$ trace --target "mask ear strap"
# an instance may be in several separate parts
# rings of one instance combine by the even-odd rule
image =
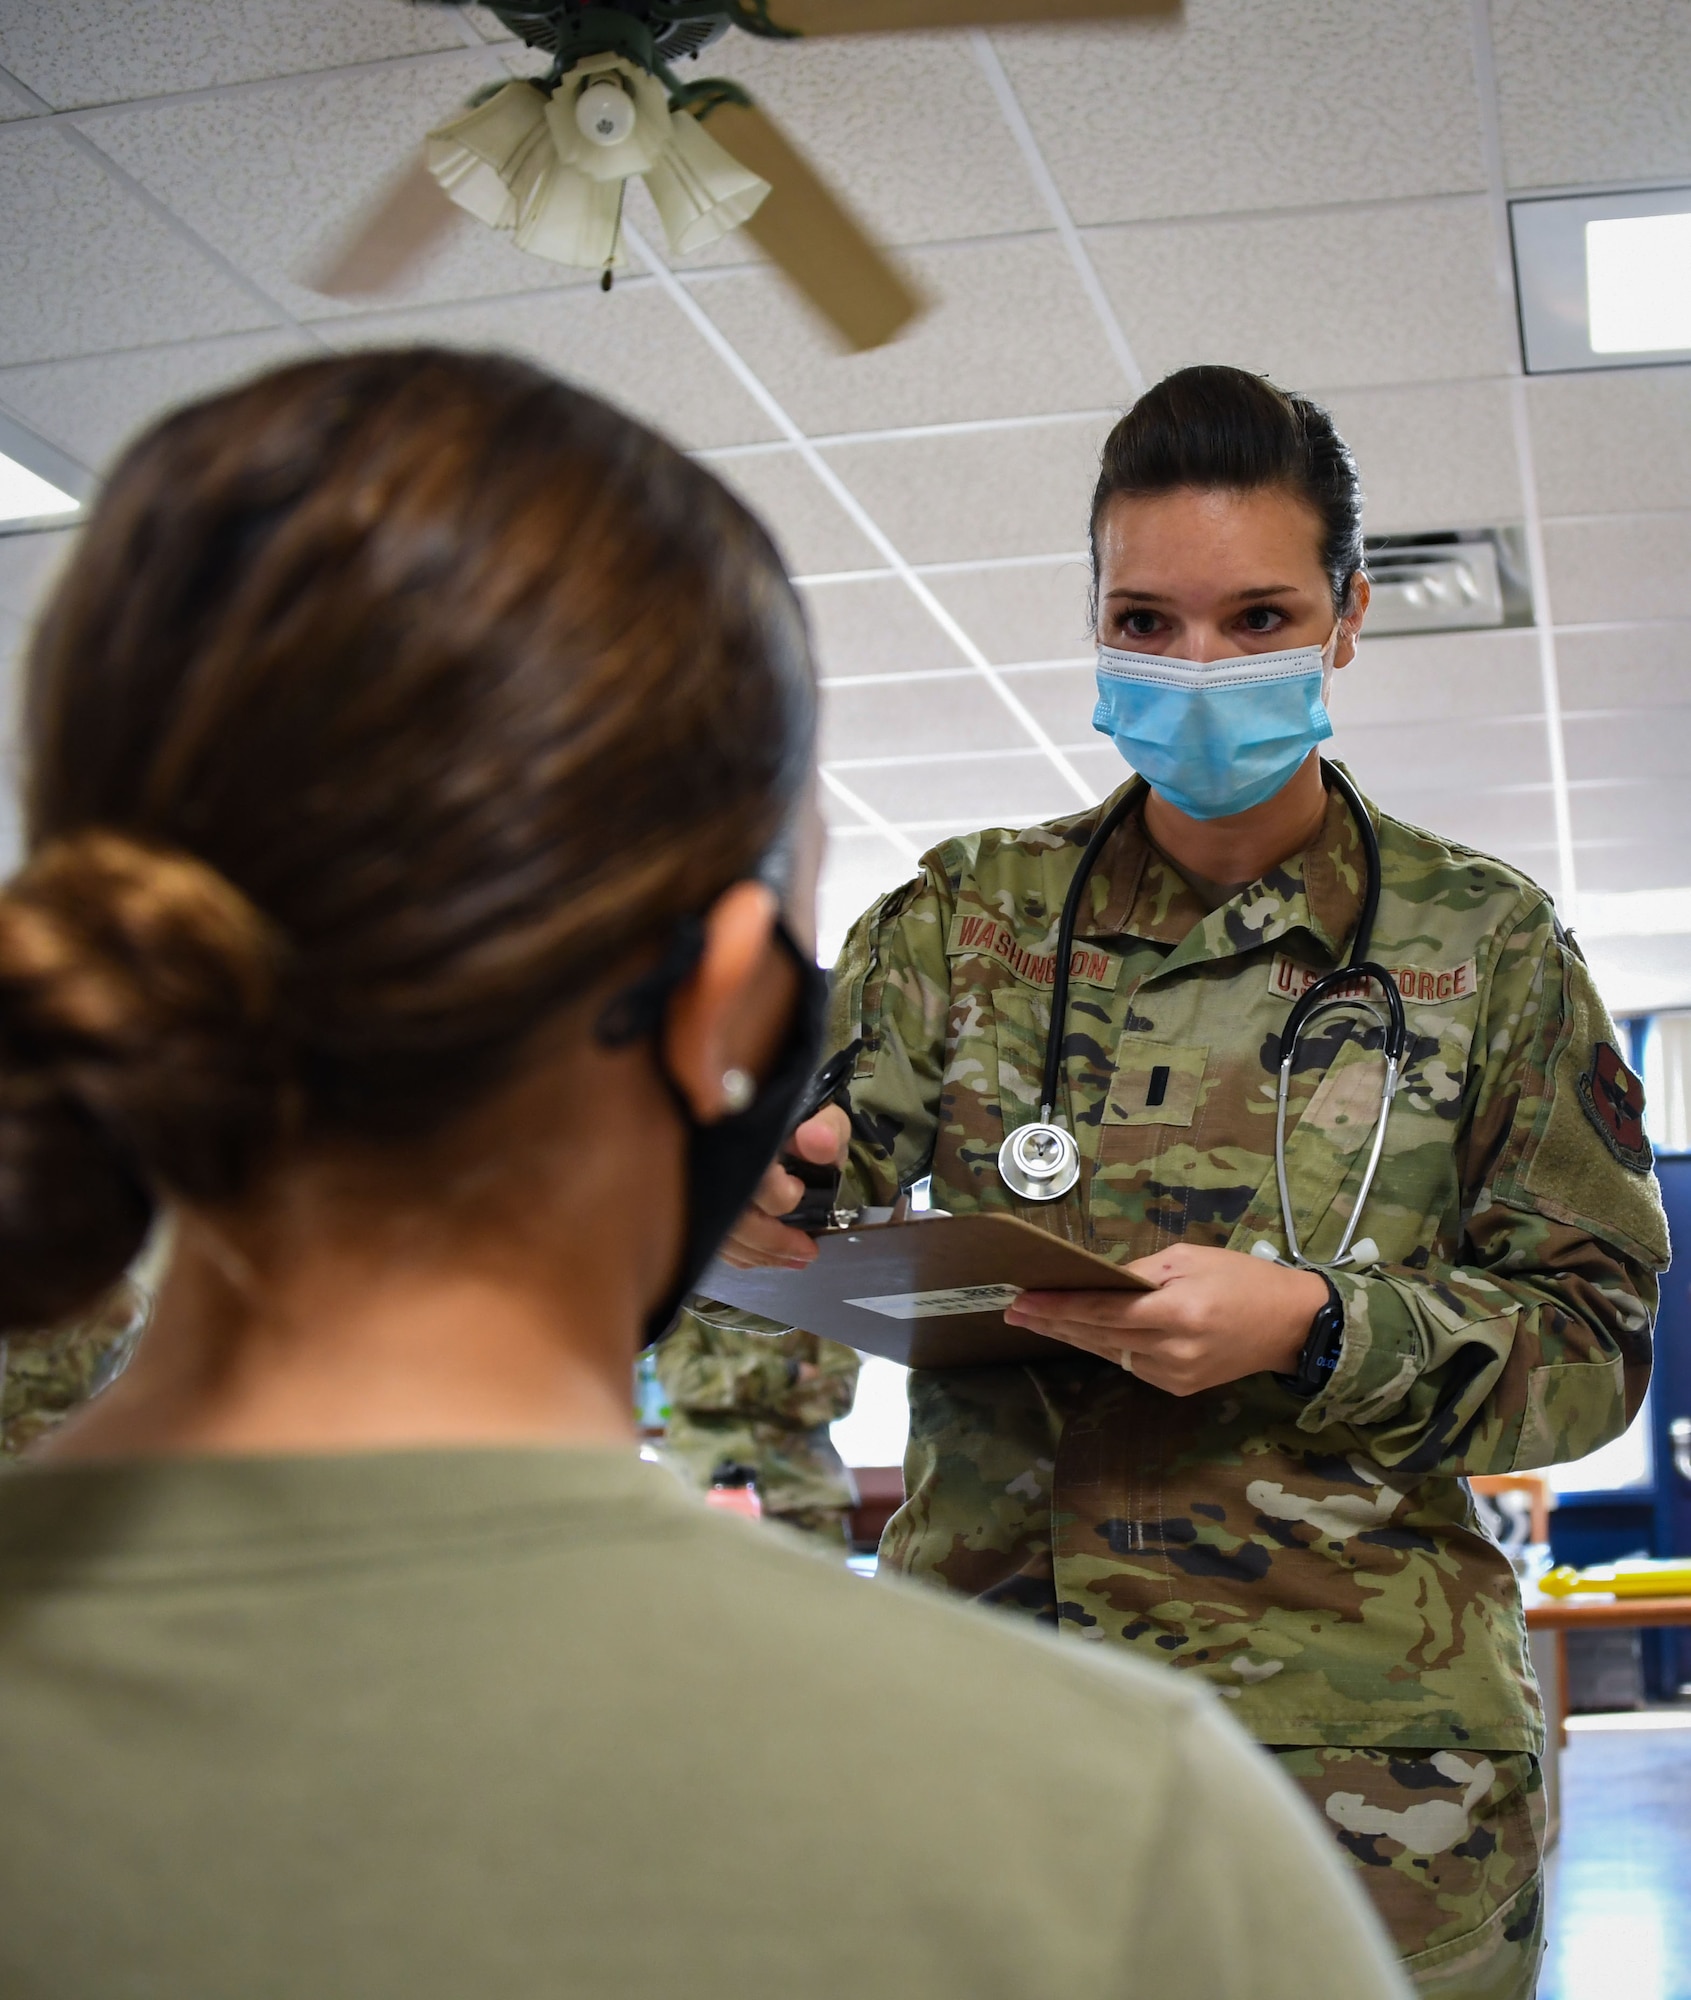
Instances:
[[[666,948],[655,964],[606,1002],[595,1024],[595,1036],[605,1047],[622,1047],[658,1033],[671,997],[699,963],[705,944],[704,924],[698,917],[690,916],[679,921]]]

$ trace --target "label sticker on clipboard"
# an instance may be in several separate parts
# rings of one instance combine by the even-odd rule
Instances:
[[[1013,1285],[985,1285],[948,1288],[910,1293],[853,1298],[843,1302],[891,1319],[912,1320],[948,1317],[1003,1310],[1019,1296],[1021,1288]]]

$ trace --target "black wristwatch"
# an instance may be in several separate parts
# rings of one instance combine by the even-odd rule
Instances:
[[[1345,1325],[1344,1304],[1330,1276],[1321,1272],[1328,1294],[1326,1302],[1316,1312],[1293,1373],[1278,1378],[1292,1393],[1306,1400],[1325,1388],[1337,1367],[1342,1354]]]

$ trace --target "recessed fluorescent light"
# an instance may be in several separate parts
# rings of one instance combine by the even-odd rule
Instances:
[[[95,483],[86,469],[13,418],[0,411],[0,531],[24,524],[46,523],[77,514],[91,496]]]
[[[0,522],[12,522],[57,516],[78,511],[81,503],[9,456],[0,452]]]
[[[1596,353],[1637,353],[1691,347],[1691,212],[1588,221],[1585,228],[1586,270],[1590,345]]]
[[[1525,365],[1531,373],[1691,362],[1691,187],[1525,199],[1509,204]]]

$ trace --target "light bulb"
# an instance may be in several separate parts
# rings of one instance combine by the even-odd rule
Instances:
[[[575,101],[575,119],[580,132],[594,144],[605,147],[617,145],[628,139],[635,127],[637,113],[634,101],[622,85],[607,76],[587,85]]]

